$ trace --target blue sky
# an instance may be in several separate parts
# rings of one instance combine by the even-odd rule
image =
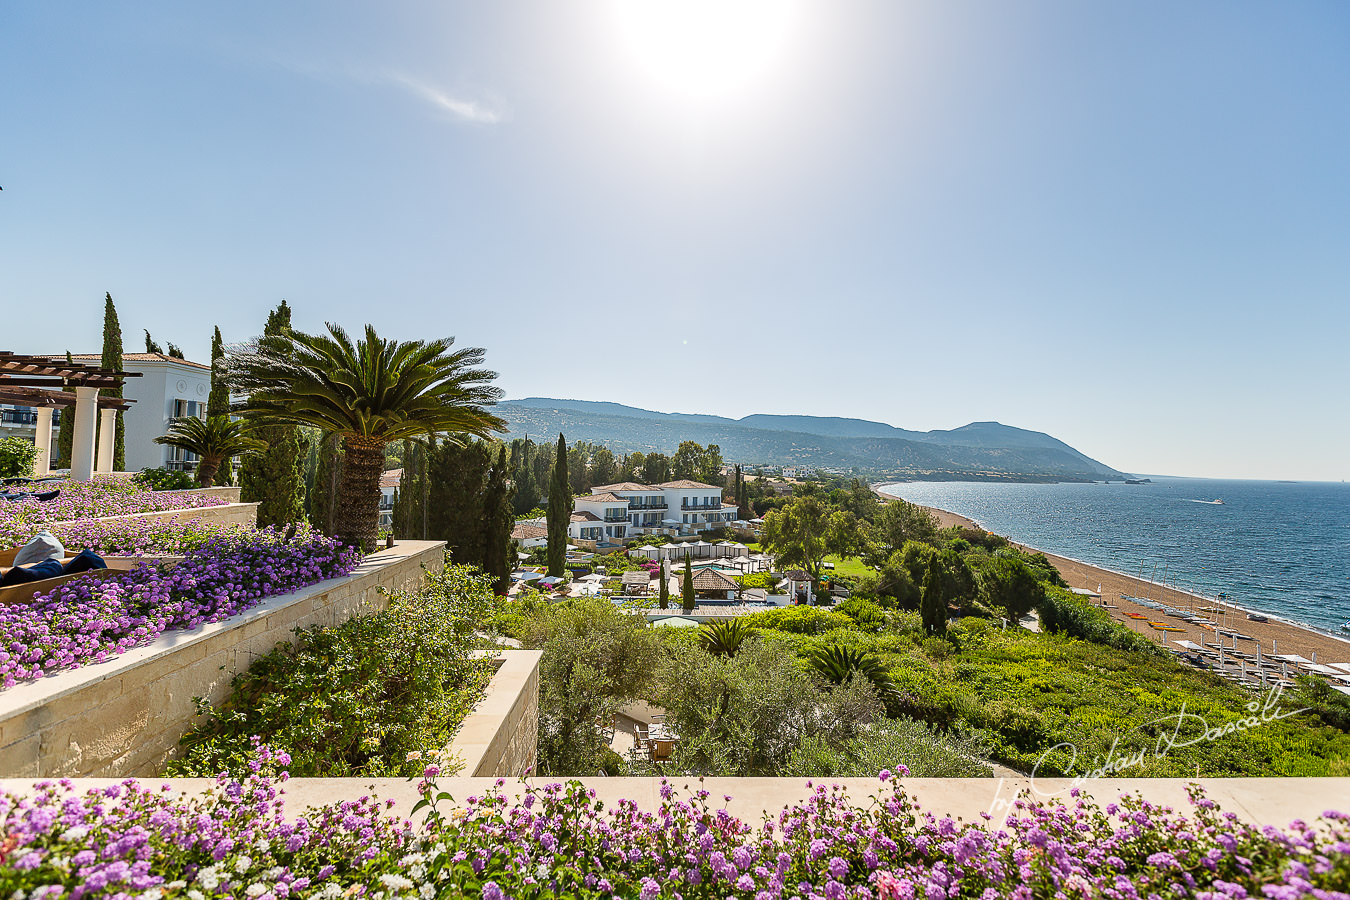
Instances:
[[[1350,6],[1343,3],[800,2],[684,3],[669,21],[622,2],[58,4],[11,0],[0,6],[0,348],[35,352],[98,349],[103,292],[112,291],[130,347],[144,328],[204,359],[214,324],[231,340],[258,333],[267,309],[286,297],[305,329],[329,320],[402,338],[451,335],[484,348],[506,394],[603,399],[668,411],[858,416],[923,430],[991,419],[1051,433],[1116,468],[1145,473],[1338,480],[1349,477],[1350,280]]]

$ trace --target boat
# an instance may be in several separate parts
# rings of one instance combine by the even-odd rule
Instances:
[[[1257,613],[1250,613],[1245,617],[1250,621],[1264,623],[1269,621],[1267,616]]]
[[[1340,626],[1340,629],[1345,632],[1350,633],[1350,621],[1347,621]]]

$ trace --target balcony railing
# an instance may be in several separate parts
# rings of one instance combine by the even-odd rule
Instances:
[[[629,521],[627,515],[616,515],[606,514],[603,518],[604,522],[612,524],[617,523],[626,523]]]
[[[25,409],[5,409],[0,411],[0,423],[14,425],[34,425],[37,421],[37,413],[31,410]]]
[[[723,505],[719,502],[715,505],[691,504],[683,501],[680,509],[688,511],[715,511],[721,509]]]
[[[664,501],[645,503],[639,503],[635,501],[630,501],[628,508],[631,510],[664,510],[668,508],[668,504]]]

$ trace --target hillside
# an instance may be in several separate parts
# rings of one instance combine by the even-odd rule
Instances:
[[[710,415],[657,412],[614,403],[543,398],[528,398],[501,403],[494,411],[508,422],[511,437],[531,436],[546,439],[561,431],[570,439],[608,443],[614,451],[673,452],[681,441],[692,440],[702,444],[718,444],[728,462],[820,468],[859,469],[869,475],[931,479],[1083,480],[1119,479],[1125,476],[1048,435],[991,422],[974,423],[947,431],[917,432],[860,419],[801,416],[751,415],[738,420]]]

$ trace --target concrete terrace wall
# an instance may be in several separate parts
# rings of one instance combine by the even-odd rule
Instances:
[[[1329,808],[1345,810],[1350,794],[1350,778],[1253,778],[1147,779],[1090,779],[1080,787],[1102,806],[1125,793],[1137,793],[1152,802],[1190,813],[1186,785],[1198,782],[1219,808],[1255,825],[1285,828],[1295,819],[1313,821]],[[1030,779],[968,779],[904,778],[898,784],[927,812],[978,823],[987,811],[999,825],[1012,813],[1008,806],[1020,789],[1030,787]],[[802,778],[675,778],[670,781],[681,799],[700,789],[707,790],[712,808],[722,808],[754,826],[763,812],[775,816],[785,805],[802,801],[813,793]],[[287,818],[293,819],[309,809],[370,795],[396,801],[390,814],[409,818],[418,797],[415,783],[405,779],[346,779],[294,778],[287,781],[281,798]],[[575,778],[594,792],[597,799],[613,810],[621,799],[631,799],[642,811],[655,812],[660,804],[660,778]],[[458,800],[471,796],[481,796],[493,788],[495,778],[440,778],[436,786]],[[855,805],[865,808],[884,787],[875,779],[831,779],[829,783],[844,786]],[[1042,801],[1054,796],[1070,805],[1069,789],[1079,785],[1071,779],[1036,779]],[[166,784],[183,795],[200,795],[215,783],[208,779],[156,779],[149,784]],[[32,780],[0,780],[0,790],[19,795],[33,794]],[[84,779],[74,782],[78,791],[110,786],[112,780]],[[508,798],[523,795],[525,783],[508,779],[502,790]],[[536,786],[573,779],[542,777],[529,780]]]
[[[138,513],[116,516],[99,517],[95,521],[109,521],[132,520],[152,522],[177,520],[183,522],[197,519],[229,525],[247,525],[256,523],[258,503],[231,503],[224,505]]]
[[[449,749],[464,761],[463,773],[468,776],[489,776],[518,777],[533,769],[536,763],[538,738],[539,669],[543,650],[504,650],[496,654],[500,664],[488,687],[484,698],[462,724]]]
[[[353,574],[269,599],[243,614],[189,631],[169,632],[151,643],[102,663],[87,665],[0,692],[0,777],[152,776],[176,750],[179,738],[195,717],[195,696],[218,702],[226,696],[231,678],[280,642],[289,641],[296,627],[337,624],[360,611],[384,608],[389,591],[417,586],[426,570],[440,572],[444,563],[444,542],[406,541],[368,557]]]

